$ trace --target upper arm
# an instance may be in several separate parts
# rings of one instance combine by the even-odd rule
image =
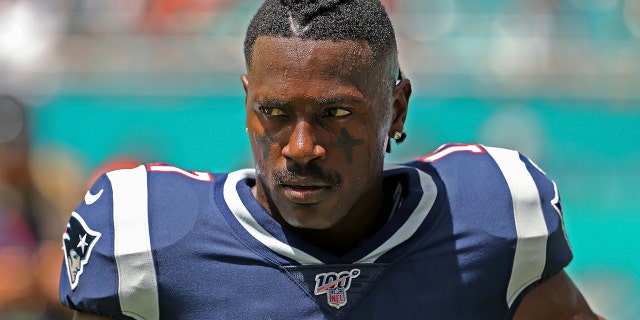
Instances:
[[[513,319],[521,320],[548,319],[603,319],[594,314],[581,293],[564,271],[562,271],[557,274],[543,281],[530,290],[524,297],[517,309]]]
[[[97,315],[87,313],[76,311],[74,315],[73,320],[109,320],[109,318]]]
[[[102,175],[91,187],[82,201],[70,215],[66,228],[62,236],[62,245],[64,257],[59,280],[59,296],[62,304],[73,310],[83,310],[87,312],[116,316],[119,309],[117,268],[114,255],[113,206],[113,188],[110,180],[106,175]]]

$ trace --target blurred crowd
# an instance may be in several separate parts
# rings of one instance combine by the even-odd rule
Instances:
[[[100,166],[87,173],[85,166],[79,159],[59,148],[33,149],[30,137],[31,130],[29,116],[24,102],[11,96],[0,96],[0,319],[26,320],[35,319],[55,320],[60,319],[70,319],[71,313],[60,304],[58,296],[58,284],[63,254],[61,247],[61,236],[64,231],[69,215],[80,202],[86,190],[102,173],[115,169],[136,167],[139,163],[136,159],[115,157],[107,160]]]
[[[56,180],[54,168],[48,167],[46,163],[37,164],[31,160],[30,150],[29,125],[24,106],[20,101],[8,96],[0,96],[0,319],[68,319],[69,315],[63,310],[58,300],[57,287],[62,258],[60,236],[65,227],[67,212],[61,211],[69,208],[69,203],[64,203],[65,199],[78,198],[69,194],[65,197],[57,197],[61,193],[74,192],[74,187],[67,188],[67,180],[59,181],[58,194],[51,194],[51,189],[41,182]],[[32,174],[37,171],[42,175],[37,177]],[[34,164],[44,166],[40,168],[33,168]]]
[[[395,23],[402,63],[406,74],[417,83],[416,93],[434,96],[514,97],[533,96],[568,98],[623,99],[640,99],[640,61],[640,0],[487,0],[473,1],[451,0],[383,0]],[[133,0],[87,1],[72,0],[24,1],[0,0],[0,74],[0,89],[27,96],[47,97],[59,93],[112,95],[198,95],[228,92],[229,84],[244,69],[242,45],[246,24],[261,2],[253,0]]]

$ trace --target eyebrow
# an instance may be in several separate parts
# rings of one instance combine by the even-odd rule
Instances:
[[[314,103],[319,105],[326,106],[338,104],[348,103],[353,104],[363,104],[366,102],[365,99],[348,95],[340,95],[342,96],[328,97],[322,97],[313,99]],[[274,99],[270,98],[259,98],[254,100],[259,103],[257,104],[273,107],[285,107],[291,103],[283,100]]]
[[[316,99],[316,103],[320,104],[321,105],[330,105],[346,103],[357,104],[364,104],[365,100],[361,98],[356,97],[352,96],[345,95],[341,96],[323,98],[320,98]]]
[[[286,106],[287,102],[275,99],[267,98],[258,98],[254,100],[260,105],[263,106],[276,107],[281,108]]]

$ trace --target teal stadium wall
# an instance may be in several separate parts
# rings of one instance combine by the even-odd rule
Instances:
[[[601,102],[592,100],[506,99],[489,100],[466,98],[435,99],[417,96],[412,100],[406,130],[409,136],[404,145],[392,147],[394,151],[388,158],[388,162],[399,162],[426,154],[445,142],[477,142],[489,145],[517,148],[537,162],[559,186],[562,197],[568,234],[576,257],[568,270],[595,308],[603,311],[612,319],[634,319],[640,312],[640,189],[640,110],[629,102],[620,102],[603,107]],[[244,123],[243,96],[179,97],[140,97],[66,96],[60,95],[47,102],[43,107],[31,109],[34,126],[34,144],[36,148],[59,147],[80,159],[87,176],[103,163],[120,156],[134,157],[143,162],[166,162],[189,169],[206,170],[217,172],[253,166]]]

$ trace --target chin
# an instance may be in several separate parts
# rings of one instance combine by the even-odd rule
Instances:
[[[324,219],[308,219],[310,217],[302,217],[307,219],[301,219],[295,216],[291,216],[287,217],[283,216],[284,221],[293,228],[302,229],[321,230],[328,229],[334,226],[336,223],[331,222]],[[307,214],[303,213],[303,215],[309,215]]]

